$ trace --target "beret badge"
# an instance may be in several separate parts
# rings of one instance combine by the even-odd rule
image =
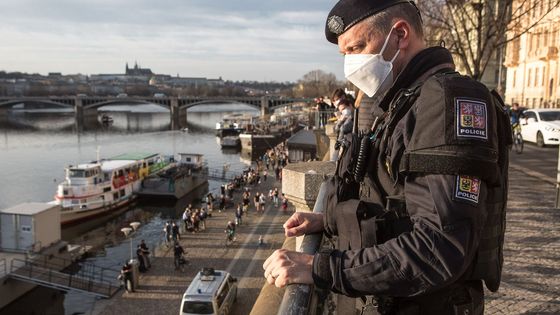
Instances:
[[[343,33],[344,31],[344,24],[343,20],[340,16],[334,15],[330,17],[329,18],[327,24],[330,32],[335,33],[333,34],[339,35]]]

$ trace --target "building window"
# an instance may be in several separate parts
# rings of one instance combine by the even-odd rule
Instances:
[[[529,69],[528,74],[528,76],[526,86],[529,87],[531,86],[532,78],[532,69]]]
[[[499,76],[500,72],[499,69],[496,69],[495,72],[495,83],[498,83],[499,81]]]
[[[536,68],[535,71],[535,73],[533,85],[534,86],[536,87],[537,85],[538,80],[540,76],[539,77],[539,72],[540,68]]]
[[[514,70],[513,73],[512,77],[513,77],[512,83],[512,87],[515,88],[516,82],[516,70]]]

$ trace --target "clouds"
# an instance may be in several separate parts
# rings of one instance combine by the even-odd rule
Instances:
[[[319,68],[336,74],[342,79],[342,60],[336,48],[324,39],[324,19],[335,1],[315,0],[302,1],[282,0],[259,1],[191,0],[128,1],[120,0],[12,0],[0,4],[0,17],[3,21],[0,32],[4,44],[0,48],[0,68],[33,72],[61,71],[65,73],[80,73],[121,72],[125,61],[137,61],[159,73],[180,74],[184,76],[202,76],[213,77],[222,76],[226,79],[241,80],[260,80],[295,81],[308,71]]]

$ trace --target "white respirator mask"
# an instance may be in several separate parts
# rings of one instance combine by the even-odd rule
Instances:
[[[399,56],[400,48],[389,62],[385,60],[382,55],[385,50],[392,32],[393,28],[391,30],[386,38],[383,46],[378,54],[345,54],[344,69],[345,77],[352,83],[367,95],[371,97],[379,93],[382,93],[389,89],[393,81],[393,62]]]

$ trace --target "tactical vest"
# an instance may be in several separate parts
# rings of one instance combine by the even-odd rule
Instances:
[[[381,243],[413,229],[404,204],[404,176],[418,174],[438,174],[476,176],[485,181],[488,189],[486,204],[488,213],[477,252],[468,274],[461,277],[466,280],[483,280],[489,290],[496,291],[499,286],[503,261],[503,242],[505,231],[505,214],[507,195],[509,148],[512,144],[510,123],[501,98],[496,93],[492,93],[482,84],[455,72],[447,72],[434,75],[427,80],[397,94],[384,117],[376,122],[369,133],[348,135],[340,145],[340,151],[336,174],[329,182],[330,189],[325,216],[325,229],[327,234],[338,235],[339,249],[356,249]],[[457,129],[456,114],[462,103],[475,100],[485,103],[486,133],[474,128]],[[418,115],[415,129],[405,151],[390,147],[390,140],[397,124],[414,105],[422,115]],[[421,94],[433,97],[434,102],[445,102],[445,112],[429,103],[423,104],[417,100]],[[477,141],[477,137],[487,141]]]

